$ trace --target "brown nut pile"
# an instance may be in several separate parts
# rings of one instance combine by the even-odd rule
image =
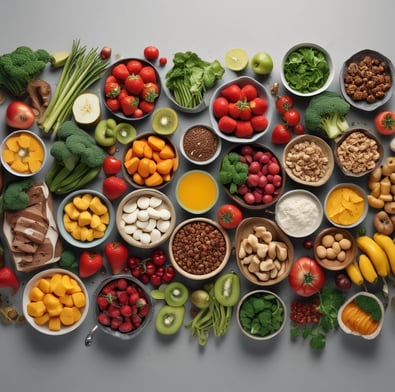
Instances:
[[[335,261],[344,262],[346,258],[346,252],[352,248],[352,242],[343,235],[343,234],[339,232],[332,234],[327,234],[323,236],[320,243],[316,249],[316,254],[318,258],[324,261]]]
[[[248,272],[254,275],[261,281],[263,282],[280,277],[285,272],[286,264],[288,257],[288,250],[287,246],[283,241],[274,241],[271,233],[265,226],[262,225],[253,227],[253,232],[248,235],[248,237],[242,239],[238,253],[238,255],[241,265],[245,266]]]
[[[390,90],[392,84],[392,80],[389,68],[387,63],[371,56],[365,56],[360,62],[352,62],[348,65],[344,79],[344,86],[347,94],[353,101],[365,101],[369,103],[374,103],[375,101],[383,99],[387,91]]]
[[[362,173],[373,169],[380,158],[379,146],[375,140],[362,132],[354,131],[337,146],[337,156],[341,165],[347,170],[355,174]]]
[[[321,147],[313,141],[307,141],[297,143],[290,148],[285,160],[286,167],[291,170],[293,175],[303,181],[308,182],[317,182],[324,177],[328,169],[328,164],[329,160],[327,156],[325,156]]]
[[[185,271],[191,274],[198,275],[202,275],[207,274],[217,269],[223,261],[227,251],[227,246],[225,238],[219,229],[210,223],[202,221],[188,223],[181,227],[179,231],[175,234],[172,245],[173,256],[176,263]]]
[[[395,157],[387,157],[383,165],[379,167],[370,173],[368,185],[370,192],[367,197],[369,206],[375,209],[386,211],[395,228]]]

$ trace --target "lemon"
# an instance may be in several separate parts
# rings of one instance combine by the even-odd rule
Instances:
[[[228,69],[235,71],[241,71],[245,69],[248,65],[249,59],[248,55],[244,49],[238,48],[235,48],[228,50],[225,55],[225,65],[226,65]]]

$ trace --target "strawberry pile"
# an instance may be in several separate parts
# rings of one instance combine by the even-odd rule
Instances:
[[[155,107],[155,104],[159,96],[159,82],[156,70],[153,66],[141,60],[135,59],[131,59],[120,62],[114,65],[105,81],[104,90],[105,103],[110,110],[114,112],[120,112],[124,115],[131,118],[140,118],[152,112]]]
[[[150,314],[151,306],[143,289],[131,280],[120,277],[112,280],[103,287],[98,295],[96,300],[99,312],[98,313],[97,320],[101,325],[123,333],[129,333],[139,328],[147,316]]]
[[[212,107],[212,112],[218,123],[218,129],[225,134],[242,138],[251,138],[256,133],[260,133],[266,130],[268,126],[268,119],[266,115],[268,108],[268,101],[263,97],[259,96],[257,87],[252,83],[247,83],[243,85],[234,82],[223,88],[220,92],[218,97],[214,99]]]

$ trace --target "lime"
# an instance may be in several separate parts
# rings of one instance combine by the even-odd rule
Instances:
[[[225,55],[225,65],[226,65],[228,69],[235,71],[241,71],[245,69],[248,65],[249,59],[248,55],[244,49],[238,48],[235,48],[228,50]]]

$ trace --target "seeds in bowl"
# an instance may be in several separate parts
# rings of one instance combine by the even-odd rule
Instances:
[[[210,273],[215,270],[220,266],[226,255],[227,251],[227,243],[221,231],[216,227],[208,222],[202,221],[195,221],[184,224],[175,234],[172,244],[172,250],[174,261],[186,272],[195,275],[202,275]]]
[[[338,233],[328,234],[324,235],[316,249],[316,253],[317,257],[323,260],[335,260],[341,262],[345,261],[346,257],[346,252],[352,248],[352,242],[341,233],[339,231]]]
[[[292,146],[287,155],[285,161],[286,167],[290,169],[294,176],[303,181],[310,182],[317,182],[324,177],[328,169],[329,158],[324,153],[321,147],[313,141],[305,140]]]
[[[187,130],[183,138],[183,148],[185,153],[190,160],[201,162],[206,161],[213,157],[217,150],[218,146],[218,137],[211,130],[206,127],[198,125],[200,126],[194,126]]]

